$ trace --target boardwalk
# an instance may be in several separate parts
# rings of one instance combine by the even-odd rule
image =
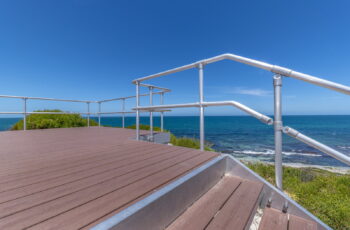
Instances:
[[[87,229],[113,215],[165,185],[215,157],[216,153],[198,151],[186,148],[134,141],[135,130],[92,127],[90,128],[72,128],[43,130],[0,132],[0,229]]]

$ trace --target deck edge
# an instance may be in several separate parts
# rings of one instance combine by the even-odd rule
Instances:
[[[193,170],[187,174],[174,181],[150,195],[120,212],[104,221],[91,228],[93,230],[119,229],[119,226],[124,225],[128,225],[130,217],[136,214],[141,214],[142,210],[150,207],[150,205],[158,201],[163,198],[170,193],[175,191],[182,186],[187,182],[199,175],[203,172],[211,168],[218,163],[223,162],[222,167],[222,172],[217,173],[214,177],[214,181],[213,185],[217,182],[216,180],[221,178],[225,173],[225,169],[224,156],[219,155],[208,162],[204,164]],[[136,223],[143,227],[139,229],[148,229],[145,225],[141,223]],[[164,224],[159,221],[157,221],[158,226]],[[179,214],[185,210],[178,210]],[[211,187],[209,183],[207,183],[206,186]],[[196,194],[194,198],[198,198],[198,194]],[[132,229],[137,229],[134,225]],[[198,191],[202,193],[207,191]],[[166,216],[170,219],[172,217]],[[202,190],[201,188],[197,190]],[[177,215],[173,217],[174,219]],[[208,179],[207,177],[204,179]],[[162,221],[165,222],[169,221]]]

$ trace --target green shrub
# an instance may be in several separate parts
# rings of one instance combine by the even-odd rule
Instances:
[[[172,145],[186,147],[196,149],[200,149],[200,143],[198,139],[183,137],[179,137],[179,138],[172,134],[171,134],[170,138],[170,142]],[[208,151],[214,151],[209,144],[206,143],[204,147],[205,150]]]
[[[58,128],[81,127],[87,126],[87,120],[78,114],[31,114],[27,116],[27,122],[26,126],[28,130],[31,129],[39,129]],[[21,120],[12,126],[11,130],[23,130],[23,120]],[[39,110],[35,112],[63,112],[60,110]],[[95,121],[90,118],[90,126],[96,126],[99,124]]]
[[[286,193],[288,194],[302,206],[333,228],[341,230],[350,229],[350,174],[345,175],[334,173],[328,171],[315,168],[301,168],[283,167],[283,187]],[[247,163],[247,166],[274,185],[274,165],[259,163]]]
[[[148,125],[140,124],[139,126],[140,130],[150,130],[150,126]],[[160,132],[161,130],[161,128],[159,127],[153,127],[153,130],[157,132]],[[136,129],[136,125],[130,125],[132,126],[128,126],[125,128],[132,129]],[[164,132],[169,132],[166,130],[164,130]]]

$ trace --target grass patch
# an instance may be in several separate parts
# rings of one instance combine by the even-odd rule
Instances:
[[[343,230],[350,229],[350,175],[344,175],[330,172],[325,170],[314,168],[301,168],[283,167],[283,183],[284,191],[293,199],[331,227],[335,229]],[[260,163],[247,163],[247,166],[271,183],[275,185],[275,173],[274,166],[272,165]]]
[[[176,137],[176,136],[172,134],[167,130],[163,130],[163,132],[168,132],[170,133],[170,144],[177,146],[186,147],[196,149],[200,149],[200,144],[199,140],[194,138],[180,137]],[[140,124],[140,130],[150,130],[150,126],[148,125]],[[205,147],[204,147],[206,151],[215,151],[211,148],[211,144],[209,143],[205,143]],[[162,130],[158,127],[153,127],[153,130],[157,132],[158,131],[159,132]],[[125,127],[131,129],[136,129],[136,125],[132,125],[132,126]]]
[[[199,140],[194,138],[180,137],[176,137],[175,135],[171,134],[170,138],[170,142],[172,145],[186,147],[196,149],[200,149],[200,144]],[[209,143],[206,143],[204,147],[205,151],[214,151]]]
[[[139,126],[140,130],[150,130],[150,126],[148,125],[140,124]],[[153,131],[160,132],[161,130],[161,128],[159,127],[155,127],[157,126],[153,127]],[[132,126],[128,126],[125,128],[132,129],[136,129],[136,125],[130,125]],[[170,131],[164,130],[164,132],[168,132]]]
[[[58,128],[81,127],[87,126],[87,119],[83,118],[81,115],[77,114],[31,114],[27,116],[27,122],[26,127],[28,130],[33,129],[39,129]],[[12,126],[11,130],[23,130],[23,120],[21,120]],[[35,112],[62,112],[64,111],[58,110],[38,110]],[[90,126],[96,126],[99,124],[95,121],[90,118]]]

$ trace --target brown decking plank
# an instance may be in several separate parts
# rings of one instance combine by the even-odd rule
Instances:
[[[133,176],[127,175],[122,176],[92,187],[86,189],[76,193],[71,194],[52,201],[39,206],[28,209],[11,216],[1,219],[0,224],[0,228],[4,227],[13,228],[24,228],[56,216],[93,200],[119,190],[124,186],[129,187],[136,183],[137,184],[142,183],[135,181],[142,180],[140,181],[147,180],[148,176],[159,173],[160,175],[166,174],[174,168],[178,168],[181,164],[175,161],[179,161],[184,163],[188,160],[192,158],[194,154],[189,154],[189,156],[183,155],[171,160],[168,164],[164,164],[163,168],[156,164],[150,169],[136,171]],[[142,192],[144,188],[142,186],[137,189]],[[183,166],[179,168],[188,168]],[[114,204],[113,200],[109,200],[109,202],[113,201],[112,203]],[[153,181],[158,183],[160,181]]]
[[[129,203],[133,200],[143,195],[148,192],[153,191],[174,178],[187,172],[213,157],[213,154],[209,153],[203,153],[196,151],[200,153],[195,157],[168,168],[161,172],[145,178],[139,181],[112,193],[98,198],[85,204],[39,224],[32,227],[32,229],[43,229],[47,228],[56,229],[77,229],[83,227],[88,223],[94,222],[97,218],[105,215]]]
[[[54,156],[58,153],[52,152],[47,152],[47,157],[44,162],[48,165],[39,165],[43,162],[39,161],[35,162],[36,158],[33,154],[33,163],[24,164],[20,169],[24,169],[25,171],[18,172],[14,174],[5,174],[5,176],[1,176],[0,178],[6,178],[6,176],[12,178],[18,178],[30,174],[39,173],[46,170],[54,170],[63,168],[67,168],[88,162],[94,161],[99,158],[102,159],[122,153],[118,149],[124,148],[125,150],[130,149],[142,148],[143,147],[151,146],[153,145],[143,145],[139,143],[137,144],[119,144],[111,146],[98,148],[98,147],[87,150],[83,148],[75,150],[75,149],[65,152],[64,158],[60,159],[55,159]]]
[[[288,230],[317,230],[317,226],[316,222],[310,221],[300,217],[298,217],[294,215],[289,215],[289,219]]]
[[[51,141],[45,144],[38,143],[35,141],[33,141],[32,135],[32,131],[27,131],[25,136],[23,138],[17,137],[11,138],[16,142],[10,145],[4,140],[1,138],[0,145],[2,148],[3,152],[0,154],[2,161],[10,163],[14,160],[19,161],[31,159],[33,153],[36,157],[45,156],[47,151],[53,152],[58,149],[62,151],[69,149],[83,147],[87,146],[94,147],[89,143],[95,143],[102,147],[105,144],[113,144],[111,138],[118,138],[119,135],[112,135],[109,137],[105,135],[94,135],[91,132],[89,137],[85,137],[80,134],[78,139],[76,135],[71,135],[71,129],[65,133],[63,138],[55,136]],[[45,131],[41,134],[40,138],[44,140],[49,138]],[[30,148],[31,152],[26,151]],[[117,142],[122,143],[119,139]]]
[[[99,214],[90,213],[86,221],[80,220],[78,225],[87,226],[98,222],[153,192],[154,190],[175,179],[197,166],[216,156],[216,153],[202,153],[198,151],[183,148],[136,141],[132,139],[135,135],[135,130],[90,127],[92,128],[75,128],[48,130],[31,130],[23,132],[1,132],[0,137],[0,189],[4,188],[1,182],[10,182],[15,184],[15,180],[21,186],[0,194],[0,215],[9,216],[0,219],[0,229],[17,229],[23,226],[31,226],[44,220],[42,227],[61,216],[66,217],[68,210],[74,211],[73,215],[80,215],[73,210],[88,207],[99,206],[101,201],[108,203],[108,209],[103,209]],[[67,168],[80,167],[81,171],[65,174]],[[115,205],[114,200],[108,200],[112,193],[118,199],[121,194],[119,205]],[[113,161],[118,165],[118,159],[127,159],[124,165],[117,169]],[[25,179],[34,180],[35,184],[28,184]],[[165,181],[156,180],[160,177],[169,179]],[[60,177],[52,177],[56,172]],[[44,179],[37,182],[38,177]],[[158,160],[153,162],[150,157]],[[137,191],[132,190],[136,185]],[[112,161],[107,163],[108,159]]]
[[[265,208],[263,214],[259,227],[259,230],[287,230],[288,228],[288,216],[287,214],[275,209],[271,208]]]
[[[124,156],[120,154],[117,155],[112,158],[102,159],[104,160],[98,160],[84,164],[74,167],[73,167],[58,169],[54,171],[41,174],[30,177],[30,176],[20,179],[16,180],[12,180],[8,182],[1,183],[0,186],[0,192],[8,191],[11,190],[29,185],[61,177],[62,176],[68,175],[72,173],[88,170],[92,168],[107,164],[112,161],[115,161],[127,158],[129,158],[128,153],[129,153],[126,149],[125,152],[126,156]],[[136,151],[134,150],[130,150],[140,153],[142,153],[141,149],[137,149]],[[122,150],[121,148],[120,153],[122,153],[123,149]],[[147,149],[147,146],[145,146],[144,149]]]
[[[66,150],[62,150],[58,149],[55,151],[51,151],[47,150],[45,157],[37,157],[37,155],[30,150],[26,150],[32,153],[31,159],[21,162],[18,158],[18,163],[16,158],[13,163],[1,162],[1,165],[8,166],[8,169],[0,171],[0,179],[7,175],[10,176],[17,176],[21,174],[25,174],[32,171],[38,171],[42,169],[48,168],[52,166],[57,167],[62,162],[72,161],[74,163],[82,159],[86,161],[95,156],[97,152],[103,153],[107,153],[112,149],[116,149],[123,144],[118,143],[114,145],[108,145],[99,147],[97,146],[92,146],[73,148]],[[49,165],[42,165],[43,162]]]
[[[145,148],[142,154],[129,154],[123,158],[119,158],[104,164],[91,168],[87,170],[78,171],[61,177],[57,177],[53,179],[43,181],[33,184],[0,193],[0,204],[18,198],[22,197],[39,192],[52,188],[79,180],[83,179],[90,176],[105,172],[125,166],[129,166],[130,162],[135,163],[157,156],[162,153],[155,152],[153,148],[149,149]],[[178,151],[177,148],[170,151],[166,150],[168,152]],[[162,147],[158,147],[158,151],[163,149]]]
[[[86,230],[91,228],[97,224],[102,222],[113,216],[117,214],[121,211],[129,206],[134,204],[140,201],[146,197],[152,194],[155,190],[153,191],[149,191],[141,196],[131,201],[126,205],[116,209],[108,214],[97,219],[81,228],[81,230],[86,229]],[[173,178],[173,180],[169,181],[162,186],[165,186],[178,179],[182,177],[184,175],[182,174],[179,175]],[[215,157],[219,156],[219,154],[217,153],[212,153],[213,155],[213,157],[208,159],[208,160],[202,162],[202,164],[203,164],[211,160]]]
[[[88,158],[88,154],[96,154],[97,151],[102,153],[102,150],[107,151],[118,146],[123,145],[137,145],[141,146],[142,143],[133,140],[129,140],[125,141],[116,139],[117,140],[112,139],[108,142],[104,143],[92,141],[83,145],[79,144],[74,148],[68,148],[63,150],[61,146],[67,146],[64,143],[58,146],[54,145],[54,149],[50,150],[47,146],[41,146],[45,154],[43,157],[39,157],[35,150],[30,147],[23,151],[30,153],[30,159],[22,161],[22,157],[13,156],[14,154],[8,152],[3,149],[2,153],[0,153],[0,165],[2,166],[0,169],[0,175],[4,175],[8,176],[12,174],[26,173],[28,168],[37,168],[37,170],[44,167],[45,169],[47,163],[59,165],[58,160],[65,160],[69,159],[71,161],[75,160],[79,160],[83,157]],[[3,156],[10,156],[13,158],[13,162],[8,162],[3,160]],[[41,164],[44,162],[46,164]],[[85,155],[81,154],[84,153]]]
[[[21,164],[16,159],[14,163],[1,162],[2,167],[3,166],[9,165],[9,169],[1,171],[0,178],[8,176],[18,176],[22,174],[30,173],[32,171],[38,171],[43,170],[47,168],[60,166],[60,163],[64,163],[68,161],[76,164],[78,162],[82,160],[87,161],[93,158],[97,155],[102,155],[107,153],[113,149],[116,149],[121,146],[128,146],[124,144],[118,143],[114,145],[102,146],[89,146],[85,147],[81,146],[80,148],[74,148],[63,151],[59,149],[55,151],[51,151],[47,150],[45,158],[39,159],[37,157],[31,150],[26,150],[32,153],[32,157],[30,160],[26,161]],[[138,147],[142,146],[141,143],[133,143],[128,145],[130,147]],[[43,162],[48,165],[42,165]],[[58,158],[57,155],[61,155]]]
[[[29,165],[23,166],[26,168],[26,172],[4,176],[1,177],[1,183],[11,182],[9,181],[17,180],[48,173],[58,171],[64,170],[82,165],[109,159],[117,157],[123,154],[124,151],[132,151],[138,149],[147,148],[153,146],[131,145],[119,145],[102,151],[94,150],[92,153],[88,152],[84,155],[85,150],[81,150],[81,155],[76,158],[74,157],[77,153],[76,151],[72,151],[67,153],[67,158],[62,160],[57,161],[53,159],[48,158],[45,163],[45,166],[40,167],[39,165],[42,165],[42,162],[37,162],[37,165]],[[69,155],[74,159],[70,160]]]
[[[165,229],[170,230],[187,229],[196,230],[200,230],[205,229],[206,226],[235,190],[241,183],[241,179],[236,177],[229,176],[225,176],[212,188],[200,198],[191,206],[169,226]]]
[[[26,160],[21,157],[13,156],[12,162],[10,161],[2,161],[3,164],[7,164],[0,172],[1,174],[8,173],[12,171],[17,174],[21,173],[25,173],[25,171],[22,172],[20,169],[24,166],[35,166],[38,162],[47,161],[48,159],[52,160],[61,161],[67,160],[71,153],[75,154],[71,155],[72,159],[77,158],[85,155],[82,155],[83,152],[86,156],[92,155],[98,151],[102,152],[107,151],[118,146],[124,145],[118,142],[112,145],[111,144],[103,146],[93,145],[78,145],[74,147],[68,147],[67,149],[55,148],[55,150],[51,150],[47,149],[43,154],[38,154],[31,149],[26,150],[26,152],[31,155]],[[15,166],[11,164],[16,163]],[[45,147],[42,148],[45,149]],[[50,155],[47,154],[50,153]]]
[[[90,137],[83,141],[84,142],[80,141],[85,137],[81,137],[81,132],[78,137],[76,135],[72,136],[71,129],[67,130],[63,139],[55,137],[51,142],[46,145],[42,145],[39,143],[33,143],[32,136],[33,131],[26,131],[27,135],[22,138],[16,137],[10,139],[16,140],[14,144],[8,145],[9,144],[0,137],[0,145],[2,149],[0,154],[0,158],[2,163],[4,162],[9,164],[3,165],[3,166],[0,170],[6,169],[8,165],[13,166],[12,162],[18,164],[23,161],[23,162],[27,163],[26,160],[33,160],[33,156],[35,155],[35,159],[40,159],[41,156],[47,156],[47,152],[55,152],[59,151],[61,152],[75,148],[85,149],[88,147],[93,148],[98,147],[102,148],[106,145],[110,145],[116,142],[122,144],[132,140],[124,140],[123,138],[119,138],[117,134],[121,131],[117,129],[112,133],[110,133],[114,135],[95,135],[96,130],[88,131]],[[46,140],[48,136],[45,131],[41,133],[40,139]],[[59,152],[55,154],[55,157],[60,155]],[[19,145],[22,149],[16,150]],[[102,128],[104,132],[107,129]],[[88,130],[84,130],[85,133]]]
[[[255,210],[260,193],[263,187],[262,183],[258,183],[244,180],[227,201],[218,213],[209,224],[206,229],[209,230],[216,230],[233,229],[231,228],[240,229],[244,229],[246,226],[253,212],[255,213]]]
[[[154,164],[159,164],[160,168],[166,161],[171,162],[175,158],[183,154],[188,153],[188,150],[178,149],[174,149],[174,151],[166,152],[161,152],[157,154],[153,154],[152,158],[145,159],[135,162],[132,161],[119,163],[119,166],[124,166],[104,173],[95,175],[76,181],[44,191],[11,201],[0,204],[0,218],[10,215],[15,213],[47,202],[88,188],[115,178],[125,175],[127,175],[131,177],[136,174],[137,175],[139,170],[148,168],[153,167]]]

